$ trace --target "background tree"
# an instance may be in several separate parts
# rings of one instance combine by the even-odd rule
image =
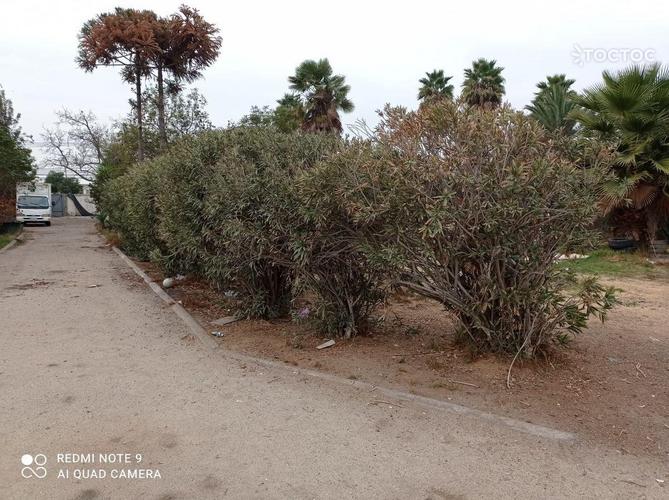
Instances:
[[[103,152],[91,189],[91,194],[95,200],[99,200],[105,182],[125,174],[136,162],[136,153],[139,136],[134,113],[131,113],[127,120],[118,122],[111,128]],[[186,92],[169,93],[165,105],[165,126],[169,142],[173,142],[184,136],[199,133],[213,128],[206,109],[206,99],[194,88]],[[145,159],[151,159],[164,152],[164,145],[160,138],[157,104],[157,86],[150,86],[144,90],[142,99],[144,103],[142,107],[144,128],[143,135]]]
[[[299,96],[291,93],[286,93],[282,98],[277,101],[278,105],[274,112],[274,122],[278,129],[284,132],[292,132],[299,129],[304,120],[305,111]]]
[[[333,74],[333,70],[327,58],[316,61],[312,60],[306,60],[297,67],[294,75],[289,77],[290,88],[296,92],[304,110],[304,114],[301,129],[310,132],[332,132],[341,133],[343,129],[338,111],[349,112],[355,108],[348,96],[351,86],[345,85],[345,76]]]
[[[206,98],[195,88],[177,93],[168,93],[163,105],[164,122],[161,126],[159,115],[158,92],[157,84],[145,88],[142,94],[142,116],[145,159],[153,158],[165,150],[165,144],[162,138],[161,127],[164,128],[169,142],[173,142],[184,135],[196,133],[213,128],[206,110]],[[116,124],[116,133],[112,142],[121,142],[124,155],[137,145],[139,138],[139,131],[134,119],[134,115],[130,114],[124,121]]]
[[[615,142],[617,149],[617,159],[612,168],[614,179],[604,184],[603,206],[606,213],[610,215],[615,230],[621,233],[633,233],[645,243],[657,238],[659,229],[667,222],[669,211],[669,71],[656,64],[647,66],[636,65],[615,73],[603,71],[603,83],[586,90],[574,100],[579,107],[572,112],[572,117],[584,128],[582,132]]]
[[[138,133],[138,141],[137,158],[141,161],[144,157],[142,110],[142,79],[151,75],[151,62],[162,52],[156,37],[158,19],[154,11],[117,8],[113,12],[101,14],[85,23],[79,35],[79,54],[76,62],[86,71],[92,71],[100,66],[118,66],[122,68],[121,73],[123,80],[135,85],[135,102]]]
[[[426,77],[420,79],[421,86],[418,93],[418,100],[423,101],[434,99],[452,99],[454,87],[447,83],[453,78],[450,76],[445,76],[443,70],[435,70],[431,72],[426,72]]]
[[[167,142],[172,142],[184,135],[198,133],[202,131],[212,129],[213,125],[206,110],[207,100],[196,88],[185,91],[167,93],[167,100],[163,97],[161,114],[161,99],[158,85],[147,87],[143,94],[143,119],[147,133],[158,137],[161,143],[166,144],[162,137],[166,137]]]
[[[261,108],[257,106],[252,106],[248,114],[242,117],[237,124],[241,126],[264,127],[270,127],[275,125],[275,110],[268,106],[264,106]]]
[[[566,78],[565,74],[557,74],[559,75],[548,76],[546,80],[537,84],[538,91],[536,92],[531,104],[526,106],[531,116],[540,122],[543,126],[552,131],[561,130],[568,134],[573,133],[575,122],[568,116],[575,106],[574,99],[577,93],[570,88],[576,80]]]
[[[292,94],[285,94],[283,98],[277,101],[278,105],[274,110],[269,106],[264,106],[261,108],[257,106],[252,106],[248,114],[243,116],[239,121],[238,125],[246,126],[275,127],[280,131],[286,133],[290,133],[300,129],[304,115],[304,111],[301,103],[299,97]]]
[[[74,112],[66,109],[56,113],[57,119],[55,126],[45,129],[41,136],[45,146],[45,158],[43,162],[46,167],[69,172],[81,179],[91,183],[94,179],[97,171],[103,161],[105,150],[111,141],[112,131],[109,127],[99,123],[92,112],[78,111]]]
[[[52,170],[46,176],[45,182],[51,184],[51,188],[53,192],[67,194],[77,194],[81,192],[81,185],[77,178],[65,176],[64,172]]]
[[[160,50],[152,53],[151,61],[156,73],[157,87],[155,97],[159,134],[163,146],[168,143],[169,137],[165,112],[165,87],[174,95],[180,90],[182,82],[191,83],[202,76],[202,71],[213,63],[218,57],[222,41],[221,37],[217,35],[220,30],[206,20],[194,9],[182,4],[178,12],[166,18],[160,18],[154,25],[156,41]],[[166,86],[165,72],[171,77]]]
[[[0,224],[11,218],[15,215],[15,201],[14,192],[16,183],[29,181],[35,178],[34,162],[30,150],[25,144],[27,140],[18,123],[20,115],[14,113],[12,102],[6,98],[4,90],[0,86]]]
[[[467,104],[471,106],[490,107],[495,107],[501,104],[503,95],[505,94],[504,79],[501,74],[504,68],[497,66],[495,60],[487,60],[482,58],[473,62],[471,69],[465,69],[462,96]]]
[[[549,89],[557,87],[562,88],[567,91],[571,90],[572,85],[576,82],[574,81],[576,80],[567,78],[565,74],[554,74],[556,75],[547,76],[545,81],[540,82],[535,86],[540,90],[534,95],[540,96],[544,92],[548,91]]]

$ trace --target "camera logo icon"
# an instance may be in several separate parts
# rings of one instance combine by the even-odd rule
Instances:
[[[47,469],[44,467],[47,463],[47,459],[46,455],[40,453],[35,455],[25,454],[21,456],[21,464],[23,465],[21,472],[22,477],[27,479],[32,478],[42,479],[46,477],[47,473]]]

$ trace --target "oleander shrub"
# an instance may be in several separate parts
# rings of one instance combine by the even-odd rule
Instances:
[[[401,108],[386,108],[376,129],[364,140],[343,141],[328,134],[282,133],[270,127],[233,127],[182,139],[160,157],[131,168],[125,175],[105,182],[101,202],[107,225],[119,232],[125,249],[143,258],[150,257],[169,273],[181,272],[202,276],[218,289],[237,291],[240,315],[269,318],[285,315],[301,294],[313,299],[316,305],[310,315],[329,334],[351,336],[368,331],[376,307],[383,302],[390,287],[404,287],[440,302],[457,319],[459,338],[478,351],[532,357],[582,331],[592,314],[604,318],[614,302],[613,293],[592,279],[578,281],[567,269],[554,265],[557,254],[586,247],[592,241],[592,223],[597,214],[598,190],[608,155],[579,155],[565,147],[565,138],[552,135],[533,120],[505,106],[494,109],[470,107],[441,100],[411,113]]]
[[[99,205],[103,218],[104,226],[115,230],[119,234],[121,247],[131,254],[143,260],[148,260],[158,246],[156,199],[156,194],[159,188],[159,180],[157,175],[160,169],[161,163],[159,159],[135,165],[127,174],[107,181],[100,194]]]
[[[202,258],[203,274],[212,282],[227,286],[232,285],[238,291],[241,302],[240,312],[246,316],[270,318],[285,315],[290,309],[296,267],[292,257],[291,240],[299,209],[299,201],[295,192],[295,177],[312,168],[316,163],[339,147],[340,139],[324,134],[282,133],[270,127],[238,127],[225,131],[235,145],[223,151],[211,176],[207,179],[209,190],[203,202],[203,216],[199,221],[202,225]]]
[[[562,251],[586,246],[592,236],[590,229],[597,212],[598,169],[585,169],[566,158],[556,139],[521,113],[503,107],[495,110],[464,107],[456,103],[441,102],[412,113],[400,108],[386,108],[374,136],[377,144],[355,146],[364,149],[386,150],[371,161],[368,154],[350,155],[347,168],[335,167],[348,212],[365,221],[382,221],[382,228],[367,233],[368,244],[382,260],[390,247],[396,283],[443,304],[458,320],[459,336],[476,350],[534,357],[549,346],[583,330],[589,316],[596,315],[603,319],[614,302],[613,292],[591,279],[578,282],[570,272],[553,264]]]
[[[286,314],[291,304],[296,267],[290,244],[293,229],[298,221],[299,203],[295,191],[295,179],[341,145],[340,139],[324,134],[282,133],[270,127],[233,127],[183,138],[161,156],[133,167],[126,174],[105,183],[100,203],[106,225],[120,233],[124,250],[140,258],[151,258],[169,274],[188,273],[206,278],[217,289],[236,290],[239,300],[239,313],[247,316],[269,318]]]
[[[218,162],[225,152],[236,147],[235,141],[230,136],[230,130],[204,132],[195,136],[188,136],[179,141],[165,154],[158,158],[163,163],[159,173],[159,188],[156,195],[159,214],[157,230],[162,247],[152,258],[169,274],[190,274],[206,276],[207,272],[203,258],[206,253],[206,234],[220,229],[220,222],[214,221],[213,226],[209,226],[205,214],[205,204],[212,191],[212,179],[219,166]]]
[[[355,142],[304,174],[297,182],[300,212],[300,220],[294,227],[291,245],[300,283],[306,289],[317,293],[315,308],[311,315],[325,332],[346,337],[366,333],[370,326],[370,320],[375,308],[385,300],[389,283],[388,262],[392,262],[392,250],[381,254],[369,245],[370,236],[387,230],[386,221],[381,210],[369,216],[363,216],[349,200],[353,190],[365,191],[365,187],[355,182],[356,173],[364,169],[368,162],[384,162],[383,151],[364,143]]]

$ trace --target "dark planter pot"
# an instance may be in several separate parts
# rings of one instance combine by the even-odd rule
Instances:
[[[636,248],[636,244],[635,240],[631,239],[623,238],[610,238],[608,241],[608,245],[610,249],[618,251],[622,250],[626,250],[628,251]]]
[[[664,254],[667,252],[668,244],[668,240],[651,240],[649,248],[651,253],[658,255],[659,254]]]

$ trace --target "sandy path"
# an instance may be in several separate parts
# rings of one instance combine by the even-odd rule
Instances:
[[[659,460],[636,458],[574,442],[556,441],[525,434],[491,422],[410,403],[369,405],[375,394],[338,383],[309,379],[292,371],[236,361],[193,340],[183,323],[144,285],[128,279],[127,266],[100,241],[90,220],[79,218],[56,219],[51,228],[27,228],[25,242],[0,255],[0,493],[1,499],[102,498],[447,498],[517,497],[666,498],[667,491],[654,480],[665,475],[667,466]],[[57,464],[57,453],[142,453],[142,464],[124,466]],[[22,479],[21,455],[44,453],[48,477]],[[159,468],[161,479],[113,479],[108,476],[113,468]],[[107,470],[106,479],[57,478],[59,469]]]

